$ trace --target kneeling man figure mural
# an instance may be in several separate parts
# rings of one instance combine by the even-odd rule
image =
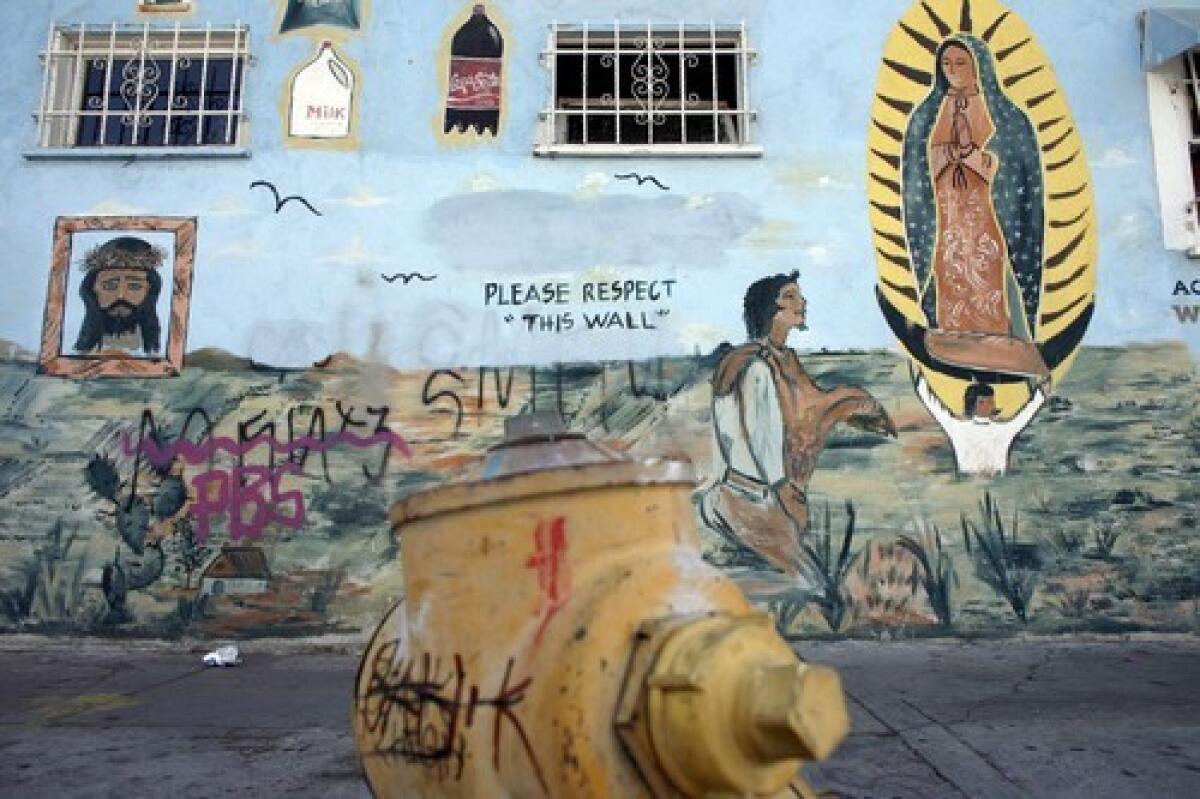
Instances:
[[[793,575],[800,570],[800,541],[808,526],[807,486],[819,456],[836,425],[842,422],[861,430],[897,436],[892,420],[879,402],[863,389],[851,385],[825,390],[811,378],[786,342],[792,330],[806,330],[806,302],[798,283],[798,272],[761,278],[746,290],[743,315],[750,341],[729,351],[715,369],[713,380],[713,416],[720,470],[718,480],[701,498],[701,514],[707,524],[736,547],[749,548],[776,568]]]

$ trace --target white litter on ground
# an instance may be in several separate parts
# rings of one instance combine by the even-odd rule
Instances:
[[[231,645],[221,647],[204,655],[203,660],[204,665],[219,667],[236,666],[242,663],[238,647]]]

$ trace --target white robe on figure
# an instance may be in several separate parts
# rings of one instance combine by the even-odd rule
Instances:
[[[923,376],[918,379],[916,391],[923,403],[951,440],[959,473],[980,476],[1003,475],[1007,470],[1010,451],[1016,436],[1028,425],[1047,398],[1039,387],[1028,402],[1015,417],[1006,421],[977,416],[962,418],[956,416],[931,392]]]
[[[755,359],[746,369],[739,382],[736,390],[714,399],[714,428],[718,446],[714,448],[715,475],[719,480],[727,468],[772,487],[785,480],[784,453],[784,423],[770,367],[761,359]]]

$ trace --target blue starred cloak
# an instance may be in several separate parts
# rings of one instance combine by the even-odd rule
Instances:
[[[940,66],[944,50],[954,42],[969,49],[975,57],[982,97],[997,131],[983,149],[998,159],[999,169],[991,185],[992,203],[1006,244],[1012,281],[1020,292],[1020,305],[1025,315],[1025,325],[1013,324],[1014,330],[1026,329],[1035,339],[1042,286],[1044,239],[1044,192],[1039,144],[1031,119],[1000,89],[992,54],[983,40],[961,33],[940,43],[935,58],[935,83],[928,97],[915,109],[906,128],[902,161],[903,212],[911,262],[921,298],[921,306],[930,328],[936,327],[936,283],[930,280],[938,234],[937,205],[929,161],[929,140],[950,85]]]

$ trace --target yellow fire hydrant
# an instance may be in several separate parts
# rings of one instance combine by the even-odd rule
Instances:
[[[356,682],[353,723],[363,767],[375,797],[423,797],[788,797],[813,795],[798,774],[802,762],[827,757],[849,731],[849,720],[838,677],[831,669],[803,664],[729,579],[702,559],[690,501],[695,482],[690,463],[677,460],[633,460],[562,429],[556,415],[530,414],[508,420],[505,441],[489,453],[478,480],[442,486],[397,503],[391,511],[406,577],[406,596],[381,622],[364,656]]]

